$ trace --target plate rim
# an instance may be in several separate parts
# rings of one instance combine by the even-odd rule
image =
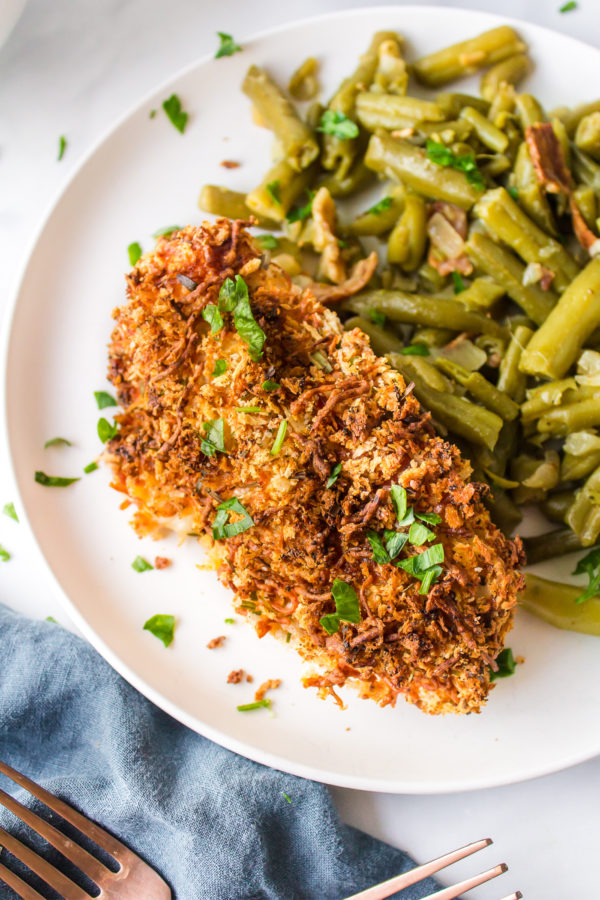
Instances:
[[[74,624],[83,636],[114,670],[153,704],[196,733],[248,759],[290,774],[338,787],[393,794],[448,794],[493,788],[543,777],[585,762],[600,755],[600,743],[596,749],[573,753],[560,760],[541,767],[537,765],[523,766],[516,775],[505,775],[491,779],[482,777],[458,782],[448,779],[433,785],[429,782],[382,779],[339,773],[312,765],[295,762],[277,754],[247,745],[243,740],[229,735],[191,714],[150,685],[116,654],[94,630],[62,586],[38,542],[19,488],[7,414],[8,360],[16,311],[26,277],[35,255],[36,249],[55,211],[79,174],[105,143],[134,115],[156,95],[197,68],[214,60],[214,54],[208,52],[172,73],[138,98],[94,140],[50,198],[21,257],[11,284],[0,333],[0,436],[6,451],[9,473],[20,509],[20,521],[56,596]],[[279,33],[292,31],[300,26],[314,26],[325,21],[353,18],[375,13],[382,14],[400,9],[408,16],[425,13],[476,17],[479,23],[487,20],[490,28],[502,25],[525,26],[543,36],[550,35],[574,46],[593,50],[600,57],[600,48],[554,29],[520,18],[467,8],[412,3],[407,5],[390,5],[364,6],[309,16],[251,33],[241,43],[249,43],[271,38]]]

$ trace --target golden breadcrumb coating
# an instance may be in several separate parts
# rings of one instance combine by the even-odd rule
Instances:
[[[238,609],[254,620],[260,637],[270,631],[292,633],[294,645],[319,671],[304,682],[335,694],[335,686],[350,682],[381,703],[393,702],[399,692],[428,713],[478,712],[490,688],[489,672],[509,630],[522,581],[520,541],[509,542],[492,523],[482,500],[486,487],[469,481],[471,469],[455,446],[435,435],[430,420],[399,373],[373,354],[367,337],[359,330],[344,332],[337,315],[323,305],[309,289],[301,290],[257,248],[241,222],[222,221],[187,228],[159,240],[154,251],[143,256],[128,277],[128,302],[115,311],[109,373],[124,411],[117,418],[120,430],[107,449],[116,487],[138,505],[133,524],[142,535],[164,526],[210,536],[219,503],[236,496],[254,522],[245,532],[213,543],[219,576],[235,593]],[[394,529],[397,519],[389,489],[394,484],[403,486],[416,513],[437,513],[442,522],[430,526],[445,550],[441,576],[425,594],[418,593],[422,582],[392,563],[376,563],[366,533]],[[213,335],[201,313],[209,303],[217,304],[222,282],[238,275],[247,283],[254,318],[266,334],[262,358],[253,360],[229,313],[223,313],[224,327]],[[360,623],[340,622],[339,631],[329,635],[319,620],[336,609],[331,591],[336,578],[354,587],[360,604]],[[207,455],[205,422],[223,419],[225,451]],[[271,453],[282,421],[288,428],[279,453]],[[404,546],[400,560],[427,548]],[[228,366],[223,374],[213,375],[218,359]],[[331,487],[326,484],[339,463],[342,469]],[[243,407],[259,407],[261,412],[243,412]],[[268,391],[267,380],[280,386]]]

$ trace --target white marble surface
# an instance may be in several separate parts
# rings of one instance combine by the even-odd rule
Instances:
[[[48,203],[64,183],[74,165],[112,123],[154,85],[214,47],[216,29],[232,32],[237,38],[293,19],[364,4],[358,0],[304,0],[303,5],[275,0],[222,0],[218,3],[195,0],[30,0],[12,35],[0,50],[0,270],[2,274],[0,312],[4,311],[27,247]],[[529,900],[598,900],[597,842],[600,820],[600,758],[573,769],[527,783],[497,789],[445,796],[394,796],[337,789],[333,792],[344,820],[405,848],[421,861],[476,838],[491,835],[496,844],[481,855],[481,860],[455,868],[453,880],[505,859],[512,871],[498,883],[471,892],[473,900],[494,900],[518,887]],[[0,516],[0,542],[14,555],[9,564],[0,565],[0,600],[34,616],[52,615],[66,624],[65,615],[34,563],[35,555],[17,524]],[[558,15],[559,0],[504,0],[501,10],[600,45],[598,0],[581,0],[576,13]],[[13,497],[4,455],[0,456],[0,506]],[[501,6],[491,0],[464,1],[461,6],[498,12]],[[59,134],[66,134],[69,143],[62,163],[56,161]],[[11,2],[0,0],[0,11]]]

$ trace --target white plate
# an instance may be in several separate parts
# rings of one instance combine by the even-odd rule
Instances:
[[[6,418],[13,464],[25,515],[70,614],[86,636],[118,671],[154,702],[198,732],[242,754],[290,772],[349,787],[396,792],[438,792],[493,786],[554,771],[600,753],[600,655],[597,639],[557,631],[520,611],[509,644],[527,660],[514,677],[499,682],[481,716],[429,718],[400,699],[396,708],[381,709],[345,690],[345,713],[300,686],[301,664],[296,654],[269,636],[259,642],[252,628],[240,620],[230,627],[223,622],[231,614],[230,597],[212,573],[195,567],[201,561],[197,546],[138,540],[128,526],[129,513],[118,510],[121,497],[109,489],[107,471],[95,472],[64,491],[34,484],[34,469],[74,476],[99,452],[93,391],[104,387],[111,309],[123,302],[127,244],[136,240],[149,249],[152,232],[161,226],[202,221],[195,202],[202,182],[217,182],[248,190],[268,167],[270,135],[251,123],[249,105],[239,87],[248,64],[266,64],[283,83],[309,53],[321,58],[325,97],[353,66],[375,29],[393,28],[407,36],[411,56],[481,32],[504,21],[484,13],[425,7],[387,7],[332,15],[290,26],[244,42],[244,52],[230,58],[203,60],[172,79],[121,121],[86,158],[46,218],[24,270],[6,343]],[[515,23],[529,43],[537,68],[527,87],[549,106],[592,99],[597,90],[591,73],[600,71],[600,52],[571,39],[525,23]],[[241,666],[254,675],[255,684],[268,677],[283,678],[271,718],[265,711],[241,715],[235,706],[252,698],[251,685],[226,685],[228,671]],[[191,115],[185,136],[176,132],[161,111],[152,121],[148,114],[175,90]],[[167,650],[141,626],[156,612],[175,613],[179,622],[174,644]],[[137,554],[152,558],[157,553],[174,558],[173,569],[136,574],[129,565]],[[74,447],[42,450],[45,439],[58,435],[74,440]],[[219,633],[229,635],[224,647],[209,652],[206,643]],[[573,562],[562,561],[546,568],[564,578]],[[229,172],[218,165],[224,158],[242,161],[241,168]]]

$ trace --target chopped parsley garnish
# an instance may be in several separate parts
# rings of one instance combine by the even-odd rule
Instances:
[[[330,488],[334,485],[338,478],[341,472],[342,467],[342,463],[337,463],[332,470],[330,475],[327,480],[326,485],[326,489]]]
[[[429,356],[430,352],[426,344],[422,343],[414,343],[402,348],[400,351],[401,354],[406,355],[425,356]]]
[[[95,391],[94,394],[97,404],[98,409],[103,409],[109,407],[117,406],[117,402],[115,398],[106,391]]]
[[[0,545],[0,561],[5,562],[10,560],[11,558],[11,554]]]
[[[235,624],[235,620],[232,618],[225,618],[224,621],[225,624],[231,625]]]
[[[184,274],[178,274],[177,279],[188,291],[192,291],[196,289],[198,285],[195,281]]]
[[[263,698],[263,699],[255,701],[251,703],[239,705],[237,706],[237,710],[242,712],[251,711],[263,708],[270,709],[272,704],[271,699],[267,698]]]
[[[435,525],[441,523],[442,519],[438,514],[432,513],[416,513],[416,517],[421,520],[430,524]]]
[[[512,198],[513,200],[518,201],[519,197],[518,189],[516,187],[512,186],[508,186],[506,189],[509,194]]]
[[[331,592],[335,602],[336,610],[335,614],[329,614],[321,617],[320,623],[328,634],[334,634],[339,630],[340,622],[344,621],[357,624],[361,621],[359,602],[356,592],[352,586],[346,582],[340,579],[335,579],[332,588]]]
[[[45,621],[48,622],[58,625],[59,624],[58,622],[53,616],[49,615],[50,616],[45,617]]]
[[[399,523],[406,515],[408,506],[407,505],[407,493],[405,488],[399,485],[395,484],[390,487],[390,495]]]
[[[269,380],[265,380],[261,386],[263,390],[268,391],[273,391],[279,389],[281,385],[275,381]]]
[[[79,477],[72,478],[56,476],[50,476],[39,470],[35,472],[34,478],[37,483],[44,486],[53,487],[65,487],[70,485],[75,482],[80,481]]]
[[[134,242],[127,246],[128,251],[129,261],[131,266],[135,266],[137,262],[138,262],[142,255],[142,250],[141,246],[138,242]]]
[[[578,604],[582,603],[600,594],[600,547],[592,550],[578,562],[576,567],[572,574],[575,575],[585,574],[588,578],[588,585],[579,597],[574,601]]]
[[[419,590],[419,594],[427,594],[432,586],[443,572],[442,566],[436,565],[428,569],[423,576]]]
[[[368,209],[366,210],[365,215],[370,214],[380,215],[384,211],[390,208],[392,201],[392,197],[386,196],[378,202]]]
[[[218,540],[233,537],[251,528],[254,524],[253,519],[240,501],[237,498],[233,497],[217,506],[217,514],[213,522],[212,529],[213,539]],[[236,522],[230,523],[230,517],[232,512],[237,513],[243,517]]]
[[[270,234],[263,234],[256,236],[255,239],[263,249],[276,249],[278,246],[278,239],[274,235]]]
[[[273,201],[273,202],[281,206],[280,185],[279,179],[271,182],[266,185],[266,190],[269,195]]]
[[[227,362],[223,359],[216,359],[212,374],[213,377],[218,377],[225,373],[227,369]]]
[[[212,420],[203,423],[202,427],[206,434],[201,443],[201,451],[210,457],[215,456],[217,451],[222,453],[226,453],[224,428],[224,418]]]
[[[67,439],[61,437],[58,437],[47,440],[44,444],[44,449],[54,446],[64,445],[68,446],[72,446],[72,443]]]
[[[137,572],[140,573],[151,570],[154,568],[147,560],[140,556],[137,556],[134,560],[131,565],[132,569]]]
[[[235,407],[235,410],[240,413],[251,414],[264,413],[265,411],[261,407],[257,406],[248,406],[246,407]]]
[[[379,311],[375,309],[369,309],[369,317],[373,323],[380,327],[384,327],[387,318],[386,314]]]
[[[18,523],[19,521],[13,502],[9,502],[4,505],[3,510],[3,514],[11,518]]]
[[[168,99],[163,102],[162,106],[167,116],[173,125],[179,132],[183,134],[188,120],[188,114],[183,111],[180,99],[176,94],[172,94]]]
[[[334,370],[326,356],[320,351],[316,351],[310,355],[311,361],[320,368],[327,373],[330,373]]]
[[[495,659],[498,666],[498,671],[493,671],[490,667],[490,681],[494,681],[500,678],[508,677],[514,674],[517,665],[512,652],[511,648],[504,648]]]
[[[485,183],[482,175],[479,170],[473,153],[456,154],[448,147],[441,143],[428,139],[426,143],[426,150],[428,158],[436,164],[441,166],[455,169],[464,173],[467,180],[480,190],[485,190]]]
[[[220,58],[230,56],[237,52],[242,52],[242,47],[236,44],[232,36],[228,34],[218,31],[217,34],[220,40],[220,45],[215,55],[215,58]]]
[[[111,424],[107,419],[101,417],[97,424],[97,434],[103,444],[115,437],[118,431],[118,426],[115,422]]]
[[[390,562],[390,556],[379,534],[372,530],[367,530],[367,538],[373,551],[373,557],[374,561],[380,564],[385,564]]]
[[[168,226],[165,226],[156,230],[152,235],[152,237],[157,238],[164,236],[169,236],[175,232],[181,230],[181,226],[177,225],[172,225]]]
[[[401,518],[403,519],[398,519],[398,524],[401,528],[412,524],[415,520],[415,515],[413,507],[408,507],[406,514]]]
[[[452,271],[451,276],[452,277],[454,294],[458,294],[467,289],[462,278],[460,274],[456,271]]]
[[[57,161],[61,161],[64,155],[67,145],[67,141],[64,135],[59,136],[59,149],[57,159]]]
[[[385,548],[391,560],[396,558],[404,547],[408,540],[408,536],[407,533],[384,529]]]
[[[359,129],[357,124],[340,111],[336,111],[329,109],[322,114],[317,131],[334,136],[340,140],[349,140],[357,137],[359,133]]]
[[[202,317],[210,326],[211,334],[216,334],[222,329],[224,322],[221,314],[217,306],[210,302],[202,311]]]
[[[288,803],[290,804],[292,803],[291,799],[287,793],[286,792],[282,792],[283,796]]]
[[[266,335],[255,319],[252,312],[247,285],[241,275],[236,275],[235,280],[228,278],[223,282],[219,294],[219,311],[224,312],[232,312],[234,325],[241,339],[247,344],[251,358],[256,362],[261,358]]]
[[[579,4],[574,0],[570,0],[562,5],[559,9],[559,13],[565,13],[571,11],[576,10]]]
[[[425,525],[419,522],[413,522],[410,527],[408,538],[410,543],[415,546],[421,546],[427,542],[435,539],[435,534]]]
[[[422,580],[422,577],[428,569],[433,566],[438,565],[444,561],[444,549],[442,544],[435,544],[426,550],[418,554],[396,562],[395,565],[401,568],[410,574]]]
[[[145,622],[143,629],[148,631],[164,643],[164,647],[169,647],[174,638],[175,622],[175,617],[172,615],[156,614]]]
[[[270,452],[274,456],[279,454],[285,438],[288,426],[287,420],[282,420],[279,425],[276,437]]]
[[[312,205],[315,192],[307,189],[307,192],[309,199],[305,205],[291,211],[286,217],[287,220],[290,224],[307,219],[312,214]]]
[[[85,466],[83,469],[84,473],[88,474],[98,469],[98,463],[94,461]]]
[[[149,117],[150,119],[154,119],[157,113],[157,109],[152,109],[149,114]]]

